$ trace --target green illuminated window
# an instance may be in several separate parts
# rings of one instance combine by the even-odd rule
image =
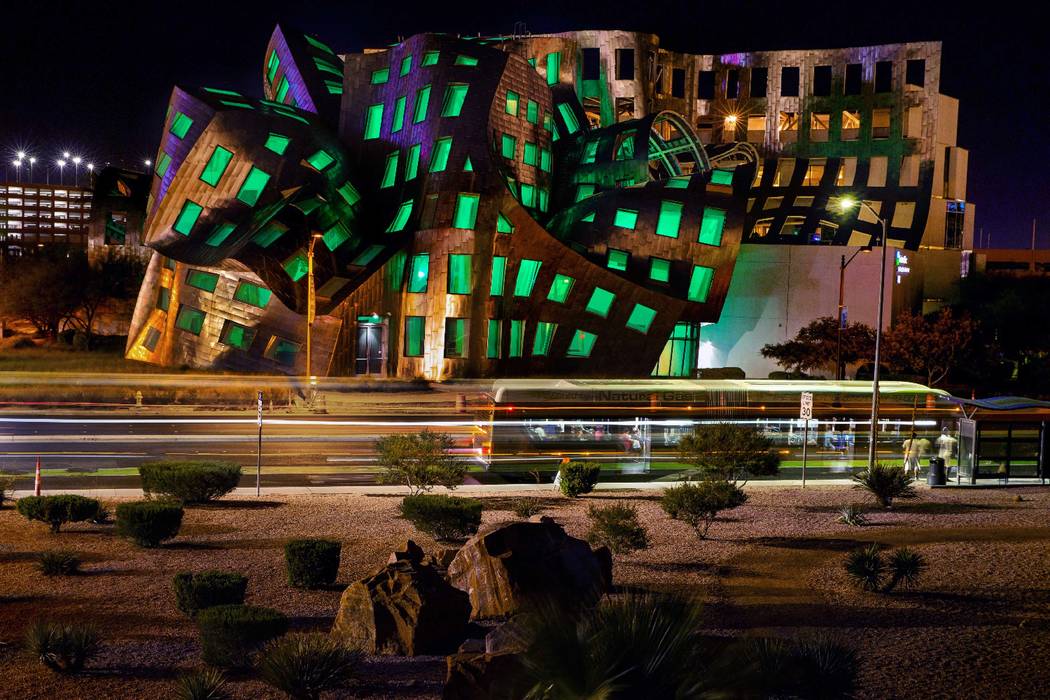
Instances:
[[[280,59],[275,49],[271,52],[267,62],[267,80],[272,83],[280,66]]]
[[[235,291],[233,299],[260,308],[266,307],[273,293],[267,288],[247,282],[242,281],[238,285]]]
[[[323,150],[319,150],[306,159],[307,163],[317,171],[323,171],[336,161],[333,156]]]
[[[476,224],[476,220],[478,211],[479,195],[466,193],[458,193],[452,224],[452,228],[468,229],[473,230]]]
[[[629,258],[628,254],[626,251],[609,248],[608,252],[607,267],[619,271],[626,271]]]
[[[220,337],[220,343],[237,348],[241,350],[248,350],[254,340],[256,333],[256,329],[246,327],[231,321],[226,321]]]
[[[596,212],[592,211],[579,219],[583,222],[593,223],[595,219],[595,213]]]
[[[384,84],[389,80],[389,68],[385,67],[380,69],[373,71],[371,75],[371,84],[375,85]]]
[[[542,125],[543,129],[549,132],[553,132],[553,118],[551,113],[546,112],[543,114]]]
[[[173,226],[174,230],[182,235],[189,236],[193,227],[203,210],[200,205],[190,200],[186,200]]]
[[[514,226],[506,216],[500,211],[497,216],[497,222],[496,229],[498,233],[511,234],[514,232]]]
[[[193,123],[193,120],[182,112],[176,112],[170,128],[170,133],[181,139],[185,137],[188,131],[191,127]]]
[[[690,178],[686,175],[681,177],[674,177],[665,181],[665,187],[676,189],[685,189],[688,187]]]
[[[687,296],[688,300],[696,302],[706,302],[709,293],[714,271],[712,268],[697,265],[693,267]]]
[[[614,160],[629,160],[634,158],[635,131],[631,130],[623,133],[617,137],[617,141],[614,152]]]
[[[558,83],[560,70],[560,52],[553,52],[546,55],[546,79],[548,85],[554,85]],[[574,130],[569,133],[574,133]]]
[[[588,164],[595,163],[596,159],[597,151],[599,145],[599,141],[592,141],[585,144],[584,154],[582,162],[584,164]]]
[[[404,229],[407,224],[411,214],[414,201],[410,199],[402,203],[397,212],[394,219],[385,232],[398,232]]]
[[[726,215],[725,210],[705,208],[702,218],[698,242],[709,245],[719,246],[721,242]]]
[[[550,173],[552,169],[552,154],[550,150],[545,148],[540,148],[540,167],[542,171]]]
[[[652,280],[665,283],[669,281],[671,263],[667,260],[653,257],[651,261],[649,276]]]
[[[418,169],[420,160],[421,144],[413,144],[408,150],[405,169],[405,181],[413,180],[418,174]]]
[[[168,311],[170,307],[171,290],[166,287],[160,287],[158,291],[158,295],[156,304],[156,308],[160,309],[164,311]]]
[[[203,311],[186,305],[180,305],[175,324],[177,328],[186,331],[195,335],[200,335],[206,315]]]
[[[216,146],[199,177],[200,180],[212,186],[218,185],[217,184],[225,172],[233,156],[232,152],[220,146]]]
[[[508,90],[506,94],[505,109],[506,113],[516,116],[518,115],[519,103],[520,99],[518,93]]]
[[[534,166],[538,165],[538,151],[536,143],[526,142],[525,141],[523,151],[523,162],[528,165]]]
[[[520,186],[520,200],[523,205],[529,207],[535,207],[536,203],[535,195],[536,189],[534,185],[526,183],[522,183]]]
[[[374,104],[369,106],[367,110],[364,131],[364,140],[376,139],[380,137],[384,110],[384,104]]]
[[[678,237],[683,207],[682,203],[672,201],[662,200],[655,234],[663,236],[674,238]]]
[[[462,110],[469,88],[468,84],[462,83],[450,83],[446,88],[444,96],[441,114],[442,117],[458,117]]]
[[[636,304],[633,308],[626,324],[628,328],[635,330],[641,333],[646,334],[656,316],[656,310],[641,304]]]
[[[722,170],[715,169],[711,173],[711,178],[710,182],[713,184],[722,185],[732,185],[733,175],[732,171]]]
[[[538,207],[541,212],[547,212],[549,203],[549,190],[546,188],[538,188]]]
[[[413,293],[423,293],[427,292],[429,271],[429,254],[418,254],[412,256],[411,260],[408,283],[408,292]]]
[[[290,84],[286,75],[281,78],[275,97],[275,101],[279,103],[283,103],[290,89]]]
[[[439,51],[429,51],[424,54],[421,64],[422,67],[432,66],[437,64],[439,59]]]
[[[471,160],[468,155],[465,159],[463,169],[464,172],[472,172],[473,168]]]
[[[396,99],[394,111],[392,118],[391,133],[398,133],[403,127],[406,108],[407,96],[401,96]]]
[[[360,199],[360,195],[350,182],[346,181],[337,190],[337,192],[349,206],[354,206]]]
[[[490,288],[490,296],[502,296],[504,292],[506,271],[506,256],[494,256],[493,260],[491,281]]]
[[[493,359],[500,357],[502,326],[501,321],[496,319],[488,319],[487,326],[486,358]]]
[[[237,199],[250,206],[254,206],[258,200],[271,177],[269,174],[253,166],[244,181],[237,195]]]
[[[532,349],[532,355],[537,356],[547,356],[555,333],[557,328],[557,324],[550,322],[537,322],[536,332]]]
[[[394,151],[387,156],[380,188],[388,188],[393,186],[396,182],[397,169],[399,158],[399,151]]]
[[[412,56],[411,54],[404,57],[401,62],[400,67],[400,71],[399,75],[402,77],[406,75],[410,72],[412,64]]]
[[[171,162],[171,158],[165,151],[159,159],[155,168],[155,172],[157,176],[163,178],[169,167]]]
[[[192,287],[208,292],[214,292],[218,282],[219,276],[216,274],[194,269],[189,269],[186,275],[186,284]]]
[[[268,248],[271,244],[282,236],[287,232],[289,227],[278,221],[271,220],[258,231],[254,236],[252,241],[261,247]]]
[[[242,97],[242,95],[235,91],[225,89],[209,87],[204,87],[203,90],[209,93],[221,95],[225,95],[237,97]]]
[[[337,222],[324,232],[322,238],[323,242],[330,251],[334,251],[352,237],[342,222]]]
[[[272,336],[264,352],[264,357],[271,360],[287,366],[293,365],[300,349],[300,344],[277,336]]]
[[[405,337],[404,354],[408,357],[422,357],[424,349],[425,327],[425,316],[407,316],[405,320]]]
[[[527,297],[531,295],[540,269],[542,264],[540,261],[529,259],[522,259],[518,271],[514,289],[514,296],[523,297]]]
[[[335,54],[330,47],[316,38],[312,36],[303,34],[304,38],[313,46],[325,52],[331,54]]]
[[[472,290],[471,267],[472,256],[469,254],[449,254],[448,290],[448,294],[470,294]]]
[[[637,222],[638,212],[634,210],[622,209],[617,209],[614,218],[613,225],[616,226],[634,230]]]
[[[428,108],[431,88],[429,84],[417,90],[414,110],[413,123],[420,123],[425,120]]]
[[[508,134],[503,134],[501,138],[501,155],[505,158],[513,160],[516,155],[516,137]]]
[[[283,155],[285,152],[290,142],[290,138],[276,133],[270,132],[264,145],[265,148],[279,155]]]
[[[528,100],[526,106],[526,120],[530,123],[535,124],[539,124],[539,107],[538,103],[532,100]]]
[[[585,308],[586,311],[597,315],[603,318],[606,318],[616,297],[614,293],[596,286]]]
[[[330,80],[324,80],[324,82],[327,92],[332,95],[341,95],[343,92],[342,84],[340,81]]]
[[[326,204],[325,200],[317,196],[312,196],[295,202],[292,206],[308,216],[316,210]]]
[[[446,318],[445,329],[444,357],[463,357],[466,353],[467,319],[461,318]]]
[[[565,124],[568,134],[574,134],[580,129],[580,125],[576,115],[569,104],[565,103],[558,103],[558,110]]]
[[[594,334],[581,330],[576,330],[566,353],[566,357],[581,357],[585,358],[590,356],[594,346],[597,336]]]
[[[235,224],[228,222],[220,222],[209,236],[205,243],[210,246],[217,247],[221,245],[236,228]]]
[[[301,251],[294,254],[284,261],[283,268],[292,280],[296,282],[308,273],[308,261],[306,255]]]
[[[431,157],[430,172],[440,172],[446,169],[452,145],[452,137],[442,137],[435,141],[434,149]]]
[[[524,320],[515,319],[510,321],[509,356],[513,358],[516,357],[522,357],[524,348],[524,338],[525,324]]]
[[[595,185],[590,183],[584,183],[577,186],[575,201],[578,202],[594,194],[595,190]]]
[[[546,299],[560,303],[564,303],[568,297],[574,284],[574,278],[561,274],[556,274]]]
[[[455,60],[454,65],[461,66],[474,66],[478,65],[478,59],[473,57],[460,54]]]
[[[381,253],[385,250],[385,246],[376,244],[370,246],[360,253],[351,261],[350,265],[361,267],[366,267]]]

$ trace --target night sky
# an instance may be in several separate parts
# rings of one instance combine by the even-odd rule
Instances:
[[[745,50],[837,47],[928,40],[943,40],[942,92],[960,99],[959,145],[970,150],[969,199],[977,204],[977,224],[994,247],[1030,246],[1032,218],[1038,218],[1038,246],[1050,248],[1050,69],[1044,19],[1017,3],[985,4],[980,14],[963,3],[901,2],[813,3],[747,2],[574,1],[405,2],[396,0],[323,2],[309,0],[241,3],[143,0],[136,2],[9,2],[0,12],[0,64],[4,78],[0,107],[0,152],[7,164],[19,146],[52,162],[62,150],[78,151],[96,163],[136,164],[155,153],[172,84],[224,86],[260,96],[263,53],[274,24],[280,21],[318,35],[340,53],[382,46],[419,32],[432,31],[466,34],[510,34],[518,21],[535,33],[591,28],[617,28],[657,33],[666,48],[696,53],[718,53]]]

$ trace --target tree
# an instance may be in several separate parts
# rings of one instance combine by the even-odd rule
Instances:
[[[825,369],[836,375],[836,364],[838,360],[839,322],[835,317],[821,317],[814,320],[800,330],[794,339],[781,343],[764,345],[761,351],[762,356],[774,360],[788,371],[800,373],[813,369]],[[853,322],[841,330],[841,360],[843,365],[874,357],[875,330],[865,324]]]
[[[452,491],[461,484],[466,472],[466,465],[452,456],[453,440],[449,434],[432,432],[425,429],[419,433],[387,435],[376,442],[379,464],[383,471],[379,478],[382,483],[406,485],[414,496],[429,491],[439,484]]]
[[[89,277],[89,269],[86,256],[82,251],[60,246],[47,246],[22,258],[9,260],[0,281],[0,313],[8,317],[26,319],[35,326],[39,332],[54,340],[65,323],[76,311],[81,302],[82,289]]]
[[[773,449],[772,440],[753,427],[727,423],[697,425],[691,434],[684,436],[679,443],[680,458],[692,467],[695,475],[702,479],[715,479],[735,483],[750,476],[768,476],[777,474],[780,461],[779,455]]]
[[[904,313],[897,318],[884,340],[886,363],[898,372],[924,375],[928,386],[935,386],[946,379],[951,371],[956,368],[970,351],[976,332],[976,323],[967,312],[954,312],[949,306],[935,313],[925,316]]]
[[[146,267],[140,258],[108,247],[105,252],[88,267],[87,276],[76,312],[69,319],[70,325],[83,332],[86,340],[86,347],[90,350],[94,334],[94,325],[100,311],[108,301],[130,299],[138,293]]]

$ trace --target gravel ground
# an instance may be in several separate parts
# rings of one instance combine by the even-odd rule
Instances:
[[[573,536],[585,535],[587,504],[634,501],[653,541],[650,550],[616,558],[614,578],[621,591],[640,588],[688,592],[705,602],[710,632],[727,635],[828,633],[860,651],[860,697],[1043,697],[1050,682],[1050,522],[1050,492],[1035,489],[922,491],[920,500],[868,515],[868,525],[858,528],[835,523],[838,506],[864,499],[861,494],[841,487],[806,490],[767,488],[753,490],[749,503],[716,522],[707,541],[699,542],[688,527],[665,518],[654,493],[605,492],[571,502],[544,491],[532,494]],[[0,516],[0,698],[168,698],[175,677],[200,665],[195,629],[176,609],[169,581],[177,571],[215,568],[242,571],[250,577],[248,603],[276,608],[288,615],[295,630],[328,630],[336,611],[342,586],[323,591],[301,591],[287,586],[283,570],[282,542],[296,536],[328,536],[344,542],[339,583],[345,585],[383,564],[390,552],[410,536],[429,551],[438,545],[397,517],[397,497],[335,495],[273,498],[263,503],[235,497],[214,506],[188,509],[180,537],[159,550],[141,550],[115,537],[111,526],[74,525],[55,537],[43,525],[25,522],[8,506]],[[90,618],[104,630],[103,651],[84,674],[70,679],[51,674],[19,650],[25,622],[40,616]],[[840,567],[845,552],[866,542],[913,547],[930,563],[917,589],[886,595],[854,591]],[[350,696],[439,698],[445,659],[380,657],[365,660]],[[44,579],[33,566],[37,552],[59,548],[79,551],[86,560],[82,576]],[[234,697],[260,699],[280,696],[248,676],[233,676]],[[485,523],[514,519],[507,495],[486,495]]]

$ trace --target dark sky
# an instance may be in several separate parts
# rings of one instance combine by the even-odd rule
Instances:
[[[317,34],[340,52],[383,45],[423,31],[475,34],[510,33],[519,21],[534,33],[587,28],[620,28],[656,32],[666,48],[699,53],[718,53],[738,50],[851,46],[919,40],[944,41],[941,92],[960,98],[959,145],[970,149],[969,199],[977,204],[977,223],[996,246],[1030,246],[1031,219],[1038,218],[1039,247],[1050,247],[1050,69],[1044,19],[1021,3],[1001,2],[974,12],[963,3],[873,0],[853,3],[709,2],[661,2],[657,0],[561,2],[500,0],[481,2],[379,0],[211,2],[184,0],[97,1],[93,2],[9,2],[0,15],[0,65],[4,81],[0,99],[0,153],[8,164],[11,151],[25,146],[45,160],[64,150],[79,151],[96,162],[135,163],[154,154],[172,84],[224,86],[260,94],[263,51],[274,24],[280,20]]]

